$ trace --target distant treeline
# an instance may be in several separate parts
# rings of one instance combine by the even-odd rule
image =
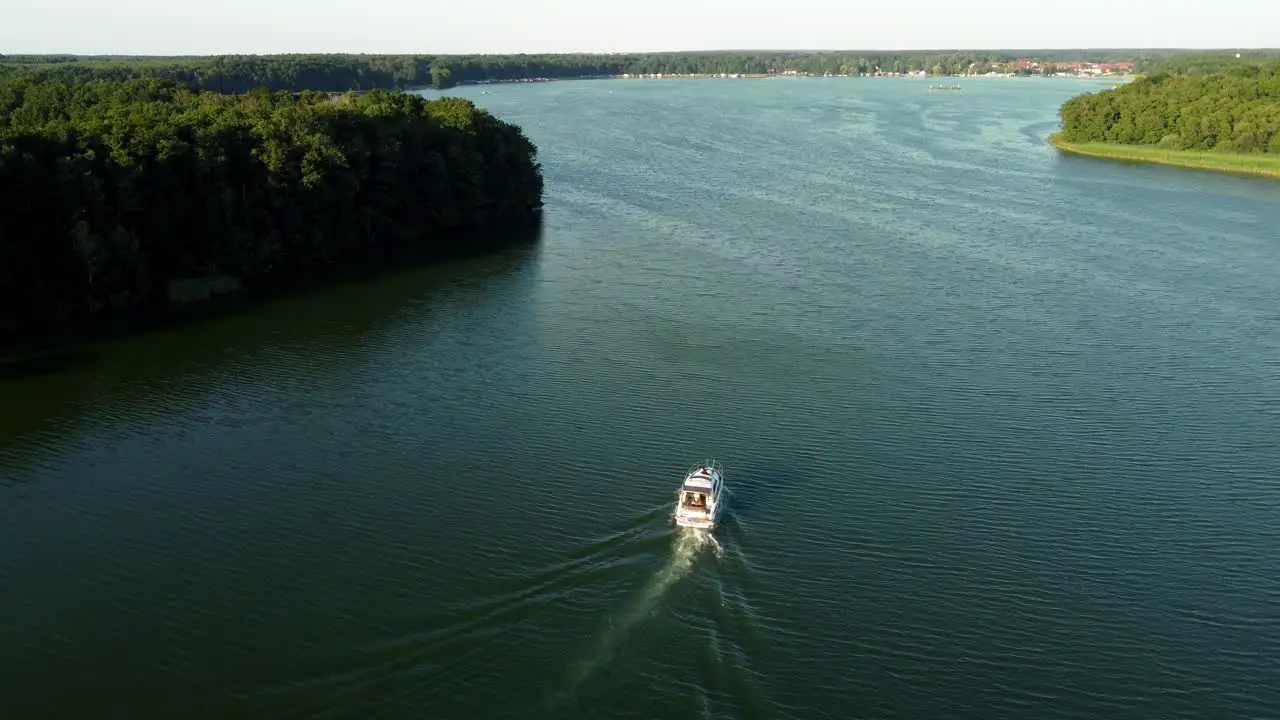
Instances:
[[[1280,69],[1275,61],[1231,64],[1225,73],[1205,75],[1173,75],[1161,73],[1145,77],[1116,88],[1072,98],[1059,109],[1064,126],[1059,137],[1069,143],[1096,142],[1139,145],[1153,145],[1174,150],[1210,150],[1235,153],[1280,153]]]
[[[1222,73],[1241,67],[1255,67],[1274,70],[1280,63],[1280,50],[1251,50],[1236,52],[1184,52],[1147,57],[1137,63],[1134,69],[1146,75],[1165,74],[1203,76]]]
[[[0,334],[91,322],[106,315],[160,309],[232,289],[270,286],[307,280],[346,263],[454,248],[478,237],[461,230],[515,218],[536,217],[544,188],[534,146],[519,129],[457,98],[428,101],[410,94],[379,90],[364,95],[257,91],[242,96],[195,92],[180,82],[151,79],[71,84],[20,76],[0,80],[0,269]]]
[[[592,55],[576,54],[459,56],[302,54],[153,58],[140,57],[0,56],[0,74],[23,74],[39,79],[73,83],[95,80],[119,81],[140,78],[153,78],[184,83],[194,89],[226,93],[242,93],[259,87],[294,92],[306,90],[333,91],[427,87],[446,88],[456,84],[544,78],[551,79],[638,74],[712,74],[727,73],[768,74],[791,70],[815,74],[902,73],[924,71],[934,74],[954,74],[986,69],[992,64],[1030,57],[1046,62],[1134,60],[1137,51],[1052,51],[955,51],[883,53],[850,52],[728,52],[623,54]]]

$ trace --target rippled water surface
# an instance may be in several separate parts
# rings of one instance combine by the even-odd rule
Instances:
[[[1280,182],[1062,157],[1044,143],[1064,98],[1099,86],[1077,81],[963,81],[963,93],[929,93],[915,81],[586,81],[457,90],[522,125],[541,149],[549,202],[541,242],[488,257],[346,284],[197,325],[108,343],[48,373],[0,380],[0,717],[626,718],[1239,718],[1280,716]],[[680,473],[704,455],[721,459],[732,491],[728,523],[712,537],[678,534],[666,523]]]

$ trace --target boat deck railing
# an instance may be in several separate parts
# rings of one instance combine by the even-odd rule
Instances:
[[[709,468],[723,477],[723,469],[717,460],[713,458],[711,459],[704,460],[691,466],[686,472],[686,476],[704,468]]]

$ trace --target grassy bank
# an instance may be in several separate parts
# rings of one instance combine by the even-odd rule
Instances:
[[[1102,143],[1070,143],[1062,140],[1058,132],[1048,138],[1054,146],[1066,152],[1090,157],[1137,162],[1153,163],[1186,168],[1280,178],[1280,156],[1237,154],[1191,150],[1171,150],[1148,145],[1126,145]]]

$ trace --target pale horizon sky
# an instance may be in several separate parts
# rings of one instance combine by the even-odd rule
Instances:
[[[820,0],[652,0],[641,2],[591,2],[587,0],[494,0],[465,2],[432,0],[224,0],[211,4],[168,0],[47,0],[15,3],[0,26],[0,54],[47,53],[169,55],[308,52],[400,54],[619,52],[749,49],[852,50],[1116,48],[1280,48],[1280,0],[1070,0],[1053,4],[1028,0],[918,0],[908,3]]]

